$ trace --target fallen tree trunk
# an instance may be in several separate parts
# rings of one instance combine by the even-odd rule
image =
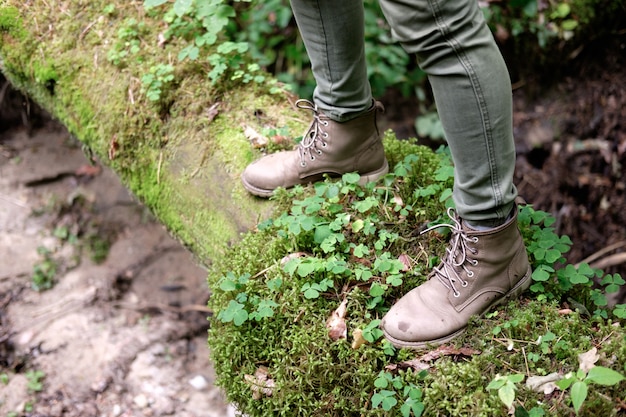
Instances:
[[[260,85],[235,84],[222,88],[208,81],[206,66],[189,62],[180,63],[175,57],[180,45],[158,41],[164,22],[147,16],[141,2],[116,5],[114,9],[105,2],[25,2],[9,0],[0,5],[0,69],[13,84],[58,119],[86,148],[117,173],[125,185],[148,207],[167,228],[206,264],[238,239],[240,233],[254,226],[260,217],[271,210],[272,203],[252,197],[241,188],[239,176],[242,170],[256,155],[244,132],[244,126],[259,130],[268,125],[300,124],[290,114],[291,110],[284,94],[270,94]],[[141,79],[150,69],[172,63],[172,79],[158,100],[150,100]],[[123,62],[117,61],[114,53],[127,56]],[[257,116],[260,108],[265,116],[262,124]],[[134,31],[132,38],[122,34]]]

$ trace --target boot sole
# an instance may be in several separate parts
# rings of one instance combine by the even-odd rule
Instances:
[[[374,182],[381,178],[389,172],[389,168],[387,160],[385,159],[383,167],[377,170],[364,174],[360,174],[359,185],[363,186],[370,182]],[[256,187],[248,182],[242,177],[242,183],[245,189],[252,194],[261,197],[267,198],[272,196],[275,190],[273,189],[264,189]],[[290,188],[299,184],[295,184],[288,188]],[[309,183],[310,182],[305,182],[301,184]],[[316,181],[310,181],[313,182],[318,182]]]
[[[466,326],[444,337],[428,341],[414,342],[409,342],[397,339],[391,336],[382,328],[385,338],[391,342],[396,348],[407,348],[417,350],[438,346],[448,342],[456,338],[465,332],[468,326]],[[493,302],[481,313],[479,317],[482,317],[494,307],[507,302],[512,299],[517,298],[530,287],[532,281],[531,278],[532,270],[529,264],[527,272],[511,290]]]

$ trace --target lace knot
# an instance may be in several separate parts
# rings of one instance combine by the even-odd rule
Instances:
[[[328,143],[324,140],[328,138],[328,134],[323,128],[328,126],[329,124],[328,120],[322,119],[322,115],[315,104],[309,100],[301,99],[296,101],[296,107],[302,109],[311,110],[313,113],[313,120],[303,135],[301,141],[298,146],[298,150],[301,162],[301,166],[306,166],[307,160],[311,161],[315,160],[315,154],[320,155],[324,152],[318,147],[318,145],[322,148],[326,148]]]
[[[479,237],[475,236],[467,236],[466,232],[463,228],[460,219],[456,216],[453,208],[449,208],[447,214],[452,221],[452,224],[439,224],[429,227],[420,233],[423,234],[441,227],[447,227],[451,229],[452,235],[448,248],[446,248],[446,253],[438,267],[433,268],[432,275],[436,277],[446,288],[452,289],[454,297],[460,297],[460,292],[456,285],[460,284],[462,288],[469,285],[468,281],[463,278],[462,271],[467,278],[473,278],[474,272],[468,266],[476,266],[479,261],[469,258],[467,254],[476,254],[476,249],[468,246],[468,242],[477,243]]]

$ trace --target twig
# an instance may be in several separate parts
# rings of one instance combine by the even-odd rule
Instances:
[[[608,256],[590,265],[593,268],[601,269],[605,269],[609,267],[621,264],[626,262],[626,252],[620,253]]]
[[[78,38],[78,40],[82,42],[82,41],[85,36],[89,31],[97,22],[97,20],[95,20],[89,24],[80,34]]]
[[[160,180],[161,168],[163,160],[163,152],[161,151],[160,150],[158,163],[157,170],[157,184],[160,184]]]
[[[529,378],[530,375],[530,373],[529,369],[527,356],[525,351],[525,347],[522,346],[522,351],[525,363],[526,370],[526,374]]]
[[[581,263],[585,263],[590,264],[598,259],[603,257],[606,254],[622,247],[626,247],[626,241],[620,241],[606,247],[598,251],[584,259],[574,266],[579,267]]]

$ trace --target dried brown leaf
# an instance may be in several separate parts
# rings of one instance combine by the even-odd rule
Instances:
[[[597,352],[597,348],[593,347],[592,349],[584,353],[578,355],[579,364],[579,368],[586,373],[592,368],[595,367],[595,363],[599,360],[599,355]]]
[[[207,117],[209,123],[212,122],[219,113],[219,107],[221,104],[221,102],[215,102],[215,103],[211,105],[208,109],[204,110]]]
[[[309,253],[303,252],[297,252],[284,256],[280,262],[282,266],[291,260],[311,256]]]
[[[450,346],[443,345],[438,347],[438,348],[427,353],[418,358],[402,362],[398,364],[393,364],[386,367],[387,370],[393,371],[397,369],[406,369],[411,368],[419,371],[427,369],[431,366],[429,363],[438,359],[444,356],[461,356],[468,357],[482,353],[480,351],[469,348],[461,347],[463,348],[457,348]]]
[[[363,345],[367,343],[367,342],[363,336],[362,331],[362,329],[355,329],[353,332],[352,337],[353,335],[353,341],[351,345],[352,349],[358,349]]]
[[[347,339],[347,327],[345,319],[346,314],[347,310],[347,299],[344,299],[339,306],[331,315],[327,321],[326,326],[329,331],[330,338],[334,341],[341,339]]]
[[[254,375],[247,374],[243,376],[246,382],[250,386],[253,393],[253,399],[258,400],[265,396],[271,396],[273,392],[273,388],[275,387],[275,383],[273,379],[269,378],[269,372],[268,368],[264,366],[260,366],[256,371]]]
[[[265,136],[260,133],[252,127],[244,124],[244,134],[248,140],[249,140],[253,147],[257,148],[261,148],[267,145],[270,140]]]
[[[546,395],[551,394],[557,387],[555,382],[560,380],[562,377],[561,373],[555,372],[545,376],[531,376],[527,378],[526,382],[526,386],[535,392],[542,392]]]
[[[410,271],[412,267],[412,263],[411,259],[408,255],[404,254],[400,254],[402,255],[399,255],[398,259],[403,265],[402,271],[405,272]]]

